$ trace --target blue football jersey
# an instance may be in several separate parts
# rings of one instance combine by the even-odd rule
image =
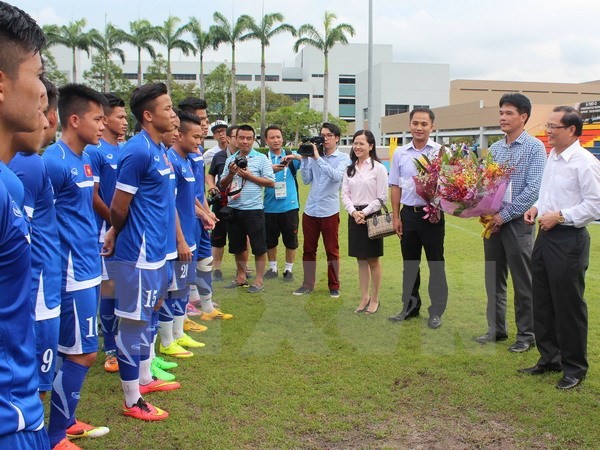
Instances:
[[[23,211],[24,201],[24,190],[23,183],[19,179],[19,178],[10,168],[6,166],[4,162],[0,161],[0,179],[3,182],[11,197],[15,202],[19,208]]]
[[[98,193],[103,202],[110,208],[117,180],[117,166],[119,155],[123,148],[118,145],[113,145],[100,138],[100,143],[94,147],[90,145],[86,147],[85,151],[90,157],[93,175],[95,183],[99,183],[99,188]],[[105,220],[97,213],[95,214],[99,232],[98,242],[103,243],[105,234],[109,227]]]
[[[200,153],[191,153],[188,157],[192,163],[192,167],[194,175],[196,182],[196,191],[195,195],[201,203],[204,203],[205,195],[205,164],[203,156],[203,147],[199,147]]]
[[[164,147],[153,142],[147,131],[143,130],[128,141],[124,148],[119,162],[116,189],[133,195],[129,208],[129,212],[125,225],[118,235],[115,248],[115,255],[119,260],[135,262],[137,268],[154,269],[162,267],[166,259],[166,234],[164,230],[168,230],[168,212],[169,207],[170,177],[172,173]]]
[[[28,226],[21,211],[10,196],[3,182],[0,181],[0,436],[25,430],[32,431],[43,428],[44,412],[38,393],[38,379],[34,325],[34,306],[31,300],[31,264]]]
[[[51,182],[45,165],[41,157],[34,153],[18,153],[8,165],[22,181],[25,191],[24,210],[29,218],[31,226],[32,293],[32,298],[36,305],[36,320],[42,320],[60,316],[61,267],[60,242],[54,202],[54,196]]]
[[[196,228],[195,201],[196,185],[192,167],[189,159],[180,156],[172,147],[168,152],[169,159],[171,163],[176,179],[176,207],[182,231],[187,244],[192,252],[196,249]]]
[[[177,193],[177,180],[171,163],[169,160],[169,165],[171,169],[171,173],[169,177],[170,183],[169,187],[168,208],[167,215],[168,213],[167,243],[167,253],[166,260],[174,260],[178,258],[177,244],[176,239],[176,227],[175,220],[176,204],[175,200]],[[163,147],[166,154],[168,160],[168,151]]]
[[[60,140],[46,149],[42,157],[48,171],[54,192],[55,205],[61,249],[62,286],[67,291],[74,291],[93,287],[101,283],[101,262],[97,242],[97,227],[92,204],[94,184],[90,158],[84,151],[80,156],[73,152],[64,141]]]

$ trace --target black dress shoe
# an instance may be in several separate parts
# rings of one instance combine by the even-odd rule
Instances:
[[[556,388],[562,390],[568,390],[573,388],[577,386],[581,383],[583,379],[582,378],[568,377],[570,376],[565,376],[557,383]]]
[[[507,335],[501,335],[497,334],[493,335],[489,333],[485,333],[487,334],[477,337],[474,338],[475,341],[481,344],[486,344],[491,342],[504,341],[508,339]]]
[[[409,320],[415,317],[419,317],[419,312],[412,311],[410,312],[403,311],[399,313],[399,314],[391,316],[388,319],[393,322],[399,322]]]
[[[431,316],[428,321],[428,327],[432,329],[436,329],[442,326],[442,320],[440,316],[434,315],[435,316]]]
[[[550,372],[561,372],[561,369],[559,368],[544,366],[543,366],[536,365],[531,367],[527,368],[518,369],[518,372],[530,375],[541,375]]]
[[[534,341],[517,341],[507,349],[511,352],[518,353],[522,353],[527,351],[536,346]]]

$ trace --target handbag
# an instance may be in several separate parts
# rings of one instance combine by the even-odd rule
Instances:
[[[229,206],[223,206],[219,211],[218,215],[219,219],[225,222],[233,220],[234,214],[234,209]]]
[[[396,234],[393,224],[392,216],[382,200],[378,198],[379,201],[385,213],[381,214],[376,213],[367,217],[366,221],[368,232],[368,237],[371,239],[379,239]]]

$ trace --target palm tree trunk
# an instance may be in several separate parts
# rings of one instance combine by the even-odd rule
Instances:
[[[203,61],[203,54],[204,53],[200,52],[200,95],[203,100],[205,96],[204,84],[204,80]]]
[[[104,62],[104,81],[103,85],[104,93],[110,92],[109,91],[109,77],[108,62],[108,58],[106,58]]]
[[[168,93],[170,96],[171,90],[171,49],[167,49],[167,85]]]
[[[261,47],[261,98],[260,113],[261,117],[260,122],[261,129],[260,130],[260,138],[261,146],[264,147],[265,146],[264,133],[266,126],[266,94],[265,73],[266,69],[265,58],[265,48],[264,43]]]
[[[235,44],[232,44],[232,72],[231,95],[232,93],[231,100],[231,124],[235,126],[237,118],[236,87],[236,76],[235,53]]]
[[[74,46],[72,49],[72,82],[75,83],[77,82],[77,77],[76,58],[76,49]]]
[[[329,76],[328,67],[328,53],[327,50],[324,54],[324,78],[323,101],[323,122],[328,122],[328,89],[329,85],[328,80]]]
[[[141,53],[141,47],[139,47],[137,48],[138,52],[138,65],[137,78],[138,86],[139,88],[142,84],[142,72]]]

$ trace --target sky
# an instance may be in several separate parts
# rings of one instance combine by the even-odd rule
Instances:
[[[483,0],[373,0],[373,43],[378,44],[392,44],[395,62],[436,63],[450,64],[450,79],[472,79],[579,83],[600,79],[600,34],[596,32],[595,19],[600,18],[600,2],[591,0],[505,0],[501,1]],[[263,13],[281,12],[286,22],[296,27],[309,22],[322,31],[324,10],[337,14],[337,23],[349,23],[357,30],[350,43],[368,43],[368,0],[222,0],[216,1],[190,0],[108,0],[102,1],[68,0],[7,0],[26,11],[42,24],[64,24],[85,17],[89,28],[103,29],[106,21],[128,31],[130,20],[147,19],[154,24],[161,24],[170,14],[182,18],[182,24],[194,15],[206,29],[213,24],[213,12],[219,11],[231,20],[246,13],[259,21]],[[266,53],[267,62],[282,62],[288,66],[294,66],[293,37],[284,34],[274,37]],[[236,60],[242,62],[260,62],[259,43],[245,42],[237,45]],[[216,51],[210,50],[205,54],[205,61],[230,61],[230,48],[224,45]],[[173,59],[193,60],[173,51]],[[129,59],[135,59],[134,52],[125,46]]]

